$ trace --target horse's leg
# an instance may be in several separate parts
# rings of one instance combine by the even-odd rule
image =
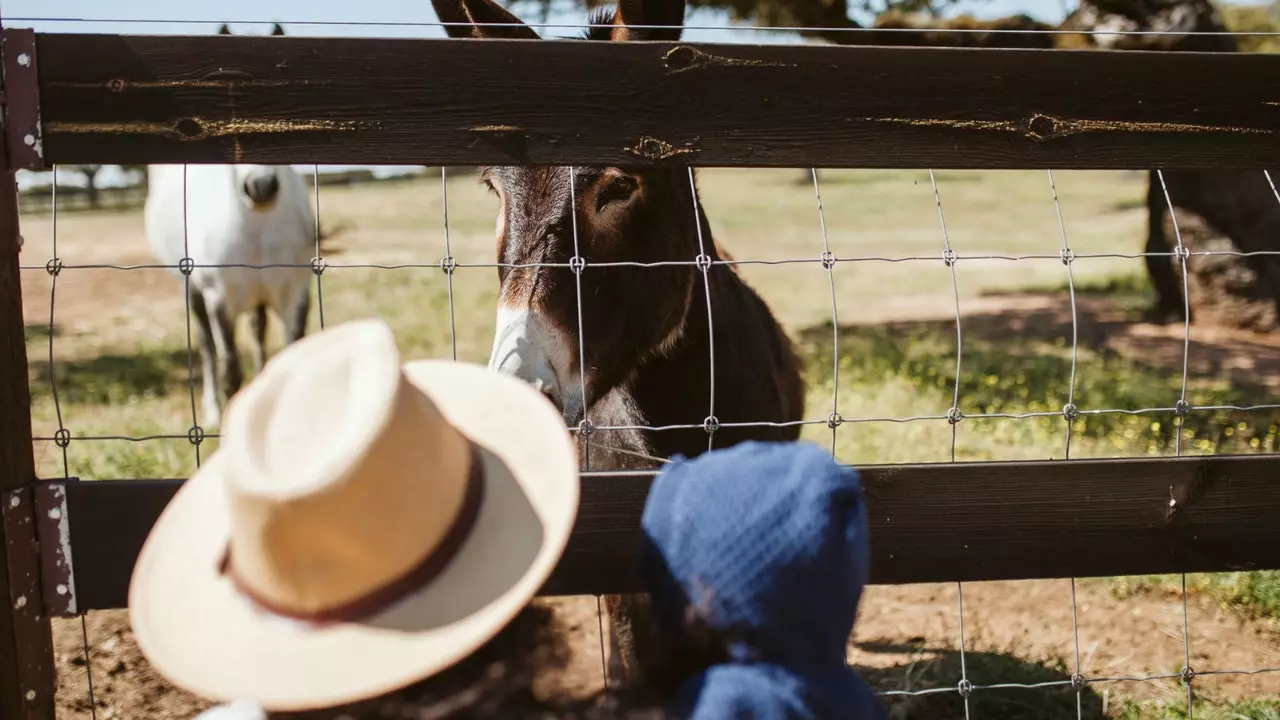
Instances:
[[[265,347],[267,322],[267,305],[260,305],[254,310],[250,320],[253,342],[252,353],[255,375],[261,373],[265,363],[266,355]]]
[[[234,319],[229,313],[225,303],[219,302],[212,307],[213,340],[217,351],[219,378],[225,396],[228,400],[238,392],[242,383],[242,370],[236,345]]]
[[[292,343],[302,338],[305,334],[309,316],[310,304],[310,285],[304,283],[291,309],[286,313],[282,313],[286,320],[286,344]]]
[[[204,298],[199,288],[192,288],[190,292],[190,308],[196,320],[196,329],[201,359],[203,411],[206,427],[220,427],[220,405],[218,401],[219,387],[218,377],[215,371],[216,351],[213,332]]]

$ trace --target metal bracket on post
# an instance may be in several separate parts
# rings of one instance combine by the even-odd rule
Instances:
[[[4,493],[0,498],[0,518],[3,522],[3,533],[9,576],[9,586],[6,598],[8,612],[13,616],[17,656],[25,713],[19,717],[38,718],[46,716],[39,708],[49,708],[52,718],[53,697],[42,697],[52,691],[53,685],[47,681],[54,673],[42,597],[39,545],[34,517],[34,502],[31,487],[23,487]]]
[[[38,483],[33,489],[35,520],[40,540],[40,564],[45,612],[52,617],[73,617],[77,615],[76,591],[72,559],[70,520],[67,507],[67,483],[77,481],[73,478],[67,480],[45,481]]]
[[[35,33],[29,29],[4,29],[0,35],[3,51],[3,65],[5,96],[5,118],[8,156],[10,169],[45,169],[43,142],[40,112],[38,72]]]

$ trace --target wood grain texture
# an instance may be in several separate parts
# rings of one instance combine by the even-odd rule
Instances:
[[[32,443],[28,373],[19,263],[21,244],[15,175],[9,156],[17,126],[6,125],[6,139],[0,146],[0,504],[0,704],[0,718],[20,720],[52,720],[54,716],[54,669],[50,623],[41,599],[40,559],[32,489],[36,479]],[[12,54],[30,46],[21,44],[32,36],[4,31],[2,49],[6,83],[14,79]],[[5,97],[14,98],[14,87],[5,85]]]
[[[1280,455],[1174,458],[877,466],[862,469],[871,525],[873,584],[1106,576],[1153,573],[1280,568]],[[77,599],[81,610],[124,607],[130,573],[148,530],[182,481],[118,481],[72,483],[68,488]],[[607,594],[637,591],[640,587],[635,571],[640,545],[639,524],[651,477],[584,478],[579,516],[568,549],[542,594]]]
[[[1280,59],[1278,55],[894,47],[771,46],[563,41],[174,36],[38,35],[46,160],[61,163],[296,162],[381,164],[566,164],[918,168],[1099,168],[1210,167],[1267,168],[1280,166]]]

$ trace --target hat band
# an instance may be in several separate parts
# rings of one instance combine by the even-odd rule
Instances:
[[[407,596],[413,591],[427,584],[445,569],[460,549],[474,527],[484,498],[485,487],[482,457],[475,443],[467,439],[470,450],[470,466],[461,505],[450,527],[435,548],[415,566],[399,577],[361,596],[337,606],[309,612],[282,607],[258,594],[236,575],[228,547],[222,560],[222,569],[237,590],[255,604],[272,613],[291,619],[318,623],[349,622],[373,615]]]

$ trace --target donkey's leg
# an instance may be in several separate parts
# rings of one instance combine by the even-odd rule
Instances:
[[[286,344],[292,343],[300,339],[305,335],[308,321],[311,301],[309,285],[304,285],[292,307],[287,313],[282,313],[286,321]]]
[[[230,399],[240,389],[242,382],[242,371],[235,338],[234,318],[230,316],[225,303],[216,303],[212,309],[213,331],[214,343],[217,350],[219,378],[226,399]]]
[[[206,304],[200,290],[194,287],[190,292],[190,305],[192,313],[196,320],[196,332],[201,360],[203,413],[205,426],[215,428],[220,426],[219,384],[217,375],[215,371],[216,351],[213,332]]]
[[[253,345],[251,349],[255,375],[261,373],[265,363],[266,357],[265,347],[267,323],[267,305],[259,305],[253,312],[250,319],[252,333]]]

